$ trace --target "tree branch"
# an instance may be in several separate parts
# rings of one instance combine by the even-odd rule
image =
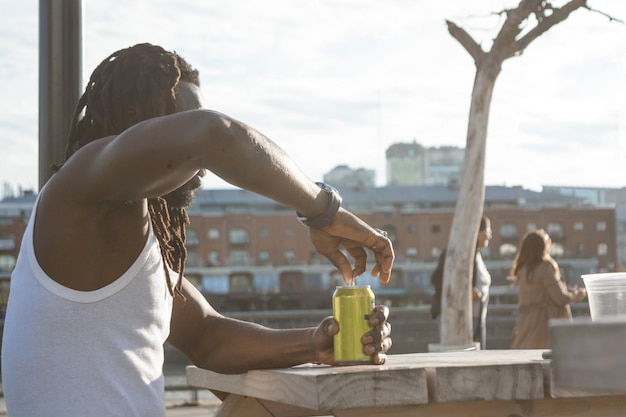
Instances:
[[[614,17],[606,13],[596,9],[586,6],[586,7],[589,11],[597,13],[602,15],[609,19],[609,22],[614,21],[624,24],[624,21],[620,19]]]
[[[534,10],[536,14],[542,7],[542,0],[522,0],[516,8],[505,10],[506,18],[501,29],[495,39],[492,47],[490,53],[499,53],[501,62],[517,53],[515,49],[516,39],[521,32],[522,28],[522,23],[527,20],[530,15]]]
[[[502,62],[508,58],[520,55],[531,42],[542,35],[554,26],[568,18],[571,13],[580,8],[584,8],[607,17],[610,21],[614,21],[624,24],[623,21],[608,14],[589,7],[586,0],[572,0],[559,8],[554,8],[549,0],[521,0],[517,7],[512,9],[506,9],[496,14],[506,14],[506,18],[488,53],[484,52],[481,47],[466,31],[450,21],[446,20],[449,32],[468,52],[472,56],[477,68],[487,54],[499,54],[498,60]],[[522,27],[532,14],[536,17],[537,25],[516,41],[522,31]]]
[[[448,30],[452,37],[456,39],[472,57],[477,67],[478,67],[485,55],[485,53],[479,44],[475,42],[473,38],[464,30],[451,21],[446,20]]]
[[[556,8],[552,9],[552,14],[548,16],[543,15],[542,19],[538,21],[538,24],[525,35],[513,44],[510,53],[509,57],[520,54],[531,42],[546,32],[555,25],[567,19],[572,12],[582,7],[587,8],[587,0],[572,0],[560,8]],[[547,7],[551,7],[549,3]],[[540,6],[544,9],[546,7]]]

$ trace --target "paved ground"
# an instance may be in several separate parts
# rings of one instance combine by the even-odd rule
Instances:
[[[166,417],[212,417],[222,402],[214,396],[207,390],[201,390],[199,393],[199,400],[197,405],[190,404],[191,394],[187,392],[166,393],[166,404],[167,408]],[[0,397],[0,416],[7,416],[6,404],[3,397]]]
[[[209,417],[214,415],[220,404],[218,399],[216,402],[208,402],[200,401],[198,405],[190,405],[187,403],[168,403],[167,408],[166,417]]]
[[[168,401],[166,416],[169,417],[209,417],[214,415],[220,404],[218,399],[215,401],[200,401],[198,405],[189,405],[189,403],[185,401],[182,402],[178,401]],[[0,416],[7,416],[7,410],[3,399],[0,400]]]

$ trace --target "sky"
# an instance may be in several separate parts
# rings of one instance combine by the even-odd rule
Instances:
[[[217,110],[255,127],[280,145],[312,180],[319,180],[337,165],[375,170],[377,186],[386,184],[385,151],[391,144],[417,142],[425,146],[465,146],[470,102],[476,67],[468,54],[447,31],[446,19],[465,29],[487,51],[502,22],[499,12],[516,5],[518,0],[315,0],[177,0],[83,0],[83,86],[98,63],[113,51],[147,41],[179,53],[200,70],[200,81],[209,108]],[[626,187],[626,25],[581,8],[531,44],[521,56],[506,60],[495,85],[489,121],[484,183],[538,189],[546,185],[593,187]],[[39,0],[0,0],[0,186],[38,190],[38,60]],[[588,0],[588,6],[626,22],[626,0]],[[226,188],[230,185],[209,174],[204,180],[203,188]]]

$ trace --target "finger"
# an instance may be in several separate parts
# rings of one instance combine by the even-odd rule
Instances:
[[[386,342],[388,339],[390,342],[391,326],[389,323],[386,322],[381,325],[375,328],[364,334],[361,338],[361,342],[364,346],[364,350],[367,354],[371,355],[375,353],[383,350]]]
[[[346,249],[354,261],[354,267],[352,270],[352,277],[353,279],[363,274],[366,269],[367,255],[364,249],[359,246],[348,248]]]
[[[391,333],[391,329],[392,327],[391,323],[387,322],[386,322],[381,326],[382,328],[381,333],[382,339],[383,341],[389,337]]]
[[[361,338],[361,343],[365,346],[374,346],[378,352],[381,348],[381,344],[387,339],[388,339],[391,333],[391,323],[386,322],[381,325],[376,327],[363,335]]]
[[[392,340],[388,335],[380,340],[380,338],[375,342],[364,344],[363,349],[364,353],[370,356],[372,356],[379,352],[385,353],[391,348],[392,344]],[[371,339],[369,335],[362,339]],[[377,335],[380,337],[380,334]]]
[[[377,261],[376,263],[379,267],[379,279],[381,283],[388,283],[391,276],[391,272],[394,260],[394,255],[393,251],[389,245],[386,245],[382,253],[377,257]]]
[[[387,359],[387,355],[383,353],[378,353],[373,356],[372,355],[372,360],[373,364],[377,365],[381,365],[385,364]]]
[[[369,322],[370,326],[375,327],[386,321],[389,315],[389,308],[384,305],[377,305],[374,309],[374,313],[370,315]]]
[[[326,332],[329,336],[333,336],[339,333],[339,324],[333,317],[329,317],[324,320],[326,321],[325,326]]]
[[[385,353],[387,353],[392,346],[392,339],[388,337],[387,338],[383,340],[382,352]]]
[[[345,283],[351,283],[354,277],[351,264],[342,252],[338,250],[322,254],[337,268],[337,269],[342,275]]]
[[[378,276],[381,283],[385,283],[389,282],[392,267],[394,259],[394,254],[391,241],[386,236],[386,231],[385,234],[379,233],[374,243],[370,247],[374,253],[375,260],[375,264],[371,272],[372,276]],[[375,229],[378,231],[381,229]]]

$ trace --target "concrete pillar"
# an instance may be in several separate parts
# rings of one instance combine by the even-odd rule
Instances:
[[[82,88],[81,65],[82,54],[81,0],[40,0],[39,7],[40,30],[39,35],[39,190],[51,176],[50,164],[63,162],[66,143],[72,116]]]

